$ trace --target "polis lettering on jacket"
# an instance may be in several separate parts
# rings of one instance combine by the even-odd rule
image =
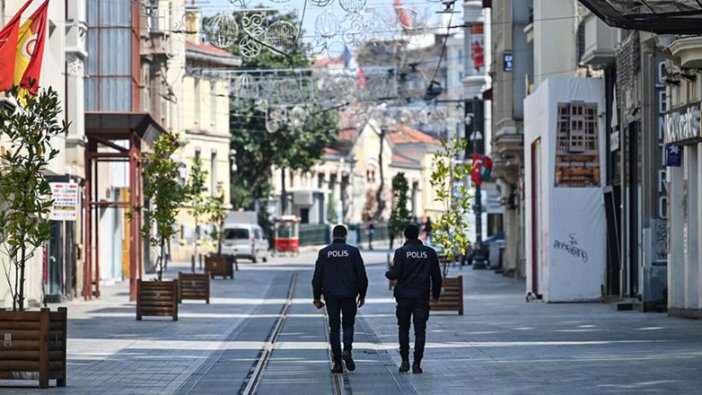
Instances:
[[[342,251],[328,251],[327,256],[329,258],[335,257],[333,258],[348,257],[349,255],[349,251],[345,250],[340,250]]]
[[[419,259],[427,259],[428,257],[428,253],[425,251],[421,252],[415,251],[408,251],[406,254],[406,258]]]

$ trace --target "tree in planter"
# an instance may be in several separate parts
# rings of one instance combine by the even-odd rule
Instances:
[[[202,168],[202,160],[199,155],[196,155],[192,164],[187,185],[187,199],[190,207],[189,212],[194,219],[195,227],[195,250],[194,252],[196,260],[199,254],[199,247],[201,243],[201,232],[200,227],[204,219],[209,213],[209,197],[204,195],[206,179],[208,172]]]
[[[473,166],[462,162],[454,161],[466,151],[467,141],[463,139],[453,139],[449,142],[441,141],[441,150],[435,152],[433,160],[434,167],[430,182],[435,192],[435,201],[440,202],[444,208],[444,212],[434,226],[432,241],[440,247],[444,258],[443,273],[445,278],[448,272],[448,263],[455,261],[458,253],[465,255],[470,245],[467,234],[468,226],[466,219],[470,212],[472,196],[468,179]]]
[[[409,186],[404,173],[400,172],[392,178],[393,200],[393,205],[390,216],[389,225],[390,249],[392,249],[395,237],[402,234],[405,227],[411,223],[411,212],[407,209]]]
[[[221,256],[223,236],[224,237],[223,227],[229,211],[225,203],[225,199],[224,190],[221,182],[218,186],[218,192],[217,196],[210,197],[207,207],[207,212],[213,227],[211,235],[212,239],[216,242],[217,248],[217,255]]]
[[[170,134],[162,134],[154,143],[153,151],[144,155],[145,165],[143,170],[144,188],[144,198],[150,202],[150,208],[144,212],[144,224],[142,230],[143,236],[149,240],[151,245],[160,249],[156,265],[159,282],[161,281],[163,270],[167,263],[166,244],[176,233],[176,222],[177,212],[185,200],[187,195],[186,187],[179,182],[178,164],[171,157],[178,147],[177,137]]]
[[[10,145],[2,155],[2,176],[0,184],[0,200],[3,204],[0,213],[0,229],[11,264],[6,274],[13,298],[13,311],[23,311],[25,306],[25,275],[26,265],[33,256],[35,250],[50,239],[50,222],[48,218],[52,203],[50,185],[44,174],[50,161],[58,155],[59,151],[51,147],[51,139],[68,131],[68,124],[64,121],[60,121],[61,108],[57,93],[52,88],[41,90],[37,96],[26,95],[24,108],[15,110],[0,106],[0,132],[10,141]],[[10,92],[10,97],[19,103],[18,88],[14,87]],[[15,273],[10,273],[12,267]]]

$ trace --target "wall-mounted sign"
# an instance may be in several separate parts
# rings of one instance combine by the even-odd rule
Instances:
[[[468,71],[468,75],[483,75],[485,72],[485,60],[484,37],[484,28],[482,23],[471,25],[470,32],[470,68]]]
[[[702,137],[700,126],[700,104],[696,103],[676,110],[671,111],[665,114],[665,144],[677,143],[688,140],[696,139]]]
[[[56,183],[50,183],[51,193],[51,197],[53,201],[50,213],[49,219],[53,221],[77,221],[79,187],[77,183],[64,183],[58,182]]]
[[[503,55],[503,60],[504,72],[513,72],[513,55],[510,53],[506,53],[504,54]]]
[[[681,165],[682,153],[682,149],[679,145],[675,144],[668,144],[666,147],[666,166],[671,167],[680,167]]]

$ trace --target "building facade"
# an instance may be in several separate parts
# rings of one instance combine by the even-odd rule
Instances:
[[[166,83],[170,93],[168,105],[170,131],[179,135],[183,143],[173,158],[181,164],[181,182],[187,182],[196,156],[201,160],[203,169],[206,173],[204,193],[211,196],[224,195],[224,201],[229,205],[230,197],[230,178],[231,166],[229,110],[230,77],[221,71],[241,66],[241,59],[202,40],[200,33],[174,36],[169,41],[170,53]],[[179,236],[171,243],[171,258],[177,261],[190,260],[190,256],[196,252],[201,253],[213,250],[215,246],[209,241],[212,227],[207,218],[201,219],[204,223],[196,224],[191,212],[192,208],[187,205],[179,213]],[[173,31],[185,21],[183,25],[188,32],[199,32],[201,16],[198,8],[181,1],[171,2],[173,10],[168,22]]]
[[[503,260],[503,271],[507,275],[523,278],[526,274],[524,203],[524,163],[523,152],[524,130],[524,107],[523,102],[534,74],[534,49],[529,37],[533,37],[533,2],[529,0],[493,0],[491,6],[491,36],[490,43],[492,55],[490,66],[490,74],[492,78],[491,142],[494,165],[493,175],[501,195],[501,205],[504,211],[503,224],[506,244]]]
[[[51,143],[60,153],[48,166],[46,175],[50,182],[71,182],[82,183],[84,175],[83,168],[83,147],[84,133],[82,93],[84,77],[84,66],[87,55],[84,42],[85,24],[84,1],[67,1],[59,0],[48,3],[48,23],[39,86],[45,88],[50,87],[57,92],[62,107],[61,118],[71,124],[67,136],[57,136]],[[82,276],[81,254],[82,246],[82,216],[80,212],[77,221],[52,221],[51,239],[44,247],[36,250],[26,269],[25,295],[29,306],[36,306],[44,302],[60,301],[79,295]],[[0,23],[4,26],[23,4],[23,2],[2,2],[0,13]],[[6,281],[0,281],[0,308],[12,307],[12,297]],[[24,13],[22,21],[31,15],[42,2],[35,2]],[[0,264],[4,273],[9,262],[3,258]]]

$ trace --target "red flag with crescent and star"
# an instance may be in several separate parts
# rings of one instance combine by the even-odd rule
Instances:
[[[46,36],[46,28],[48,17],[48,10],[49,0],[46,0],[22,25],[19,30],[19,34],[17,42],[17,46],[14,81],[15,85],[20,85],[20,96],[22,97],[29,93],[33,95],[37,95],[41,71],[42,61]]]
[[[8,23],[0,32],[0,91],[6,91],[12,88],[14,80],[15,68],[15,59],[17,48],[18,35],[20,27],[20,19],[22,14],[33,0],[28,0],[17,12]]]

